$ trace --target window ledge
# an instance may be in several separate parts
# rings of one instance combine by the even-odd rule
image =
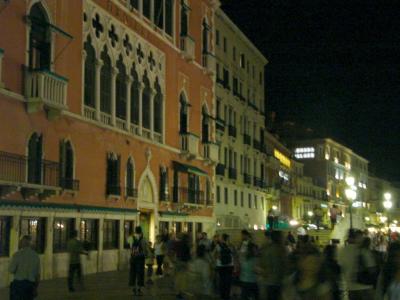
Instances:
[[[121,196],[122,195],[115,195],[109,194],[108,196],[107,194],[107,199],[110,200],[116,200],[114,201],[120,200]]]

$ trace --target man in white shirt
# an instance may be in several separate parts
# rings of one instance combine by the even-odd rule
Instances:
[[[358,282],[357,276],[359,271],[360,257],[362,256],[363,261],[365,268],[374,268],[376,265],[372,256],[360,247],[363,238],[362,231],[350,229],[348,239],[348,244],[341,249],[338,254],[338,261],[343,271],[344,282],[347,288],[349,296],[349,300],[353,300],[364,299],[364,300],[373,298],[373,286],[365,284]]]
[[[10,286],[10,298],[11,300],[15,299],[32,300],[37,296],[37,288],[40,278],[40,260],[38,254],[31,248],[31,237],[25,234],[20,241],[20,250],[15,253],[12,258],[9,267],[9,272],[13,274],[14,278]]]

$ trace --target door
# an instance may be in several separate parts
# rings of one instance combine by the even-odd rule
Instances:
[[[150,214],[141,212],[140,217],[140,225],[142,229],[144,238],[147,240],[149,240],[150,236]]]

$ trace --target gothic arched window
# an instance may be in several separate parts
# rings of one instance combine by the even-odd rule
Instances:
[[[123,62],[121,55],[117,63],[118,74],[116,78],[116,116],[121,119],[125,120],[126,118],[126,106],[127,99],[126,91],[127,93],[126,83],[127,77],[126,73],[126,69]]]
[[[95,106],[95,78],[96,68],[95,70],[96,58],[95,51],[91,43],[90,36],[86,42],[85,41],[84,47],[86,54],[85,64],[84,79],[84,105],[94,108]]]
[[[110,114],[111,114],[111,100],[112,94],[111,96],[112,74],[112,67],[111,60],[108,54],[106,46],[101,54],[101,60],[103,61],[103,65],[101,69],[100,76],[100,110],[105,113]]]
[[[29,183],[38,184],[42,184],[42,151],[43,153],[42,144],[42,135],[36,134],[38,133],[33,133],[29,140],[28,147],[28,178],[27,178]]]
[[[163,117],[163,97],[161,89],[157,79],[155,86],[155,91],[156,93],[154,98],[153,113],[154,127],[154,131],[158,133],[162,133]]]
[[[49,23],[49,19],[41,3],[37,3],[32,6],[29,14],[29,18],[31,22],[30,32],[29,37],[29,67],[33,69],[45,69],[49,70],[51,62],[51,37]]]
[[[151,113],[150,109],[151,93],[151,89],[149,80],[147,76],[147,74],[145,74],[143,80],[144,88],[143,86],[142,97],[142,126],[147,129],[150,129],[151,121],[150,115]]]

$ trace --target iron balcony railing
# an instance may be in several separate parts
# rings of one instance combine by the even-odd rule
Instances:
[[[46,160],[34,159],[28,159],[28,157],[21,155],[0,151],[0,180],[18,184],[34,184],[46,186],[58,187],[60,186],[59,175],[59,164],[56,162]]]
[[[216,174],[221,176],[225,176],[225,165],[221,164],[217,164],[216,169]]]
[[[251,139],[250,135],[247,134],[243,134],[243,140],[244,144],[251,145]]]
[[[232,125],[229,125],[228,129],[229,135],[229,136],[234,137],[236,137],[237,133],[236,127]]]
[[[68,190],[77,191],[79,190],[79,186],[80,184],[79,180],[68,178],[60,178],[60,186],[64,189]]]
[[[225,121],[221,119],[221,118],[217,116],[216,121],[216,129],[222,131],[222,133],[225,129]]]
[[[251,177],[252,179],[251,175],[250,175],[246,173],[243,174],[243,179],[245,184],[251,184]]]
[[[229,172],[229,178],[232,179],[237,179],[237,170],[234,168],[229,168],[228,174]]]
[[[106,193],[108,196],[112,195],[116,196],[120,196],[121,194],[121,187],[118,185],[109,185],[109,183],[106,187]]]
[[[194,189],[190,189],[186,187],[173,187],[174,193],[174,202],[195,204],[202,205],[206,203],[205,199],[205,195],[203,191]]]
[[[130,187],[126,187],[125,189],[126,197],[133,198],[137,198],[138,194],[138,190],[136,188]]]

